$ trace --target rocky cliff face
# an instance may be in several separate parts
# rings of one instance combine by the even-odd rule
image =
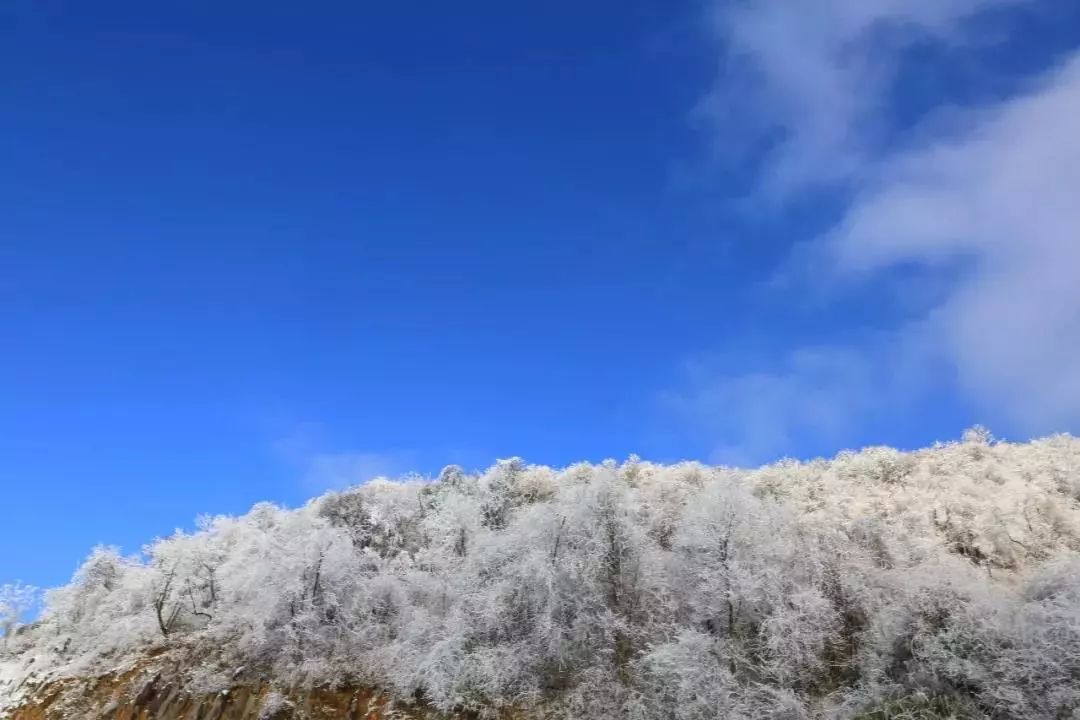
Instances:
[[[149,662],[125,671],[92,678],[56,680],[28,690],[23,703],[12,710],[0,712],[0,720],[373,720],[447,718],[417,706],[409,707],[393,706],[387,697],[369,689],[351,688],[301,690],[283,690],[258,681],[239,679],[227,688],[214,692],[199,692],[176,680],[175,669]]]

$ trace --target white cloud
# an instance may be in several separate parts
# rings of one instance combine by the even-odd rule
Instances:
[[[788,451],[797,441],[826,440],[840,436],[848,429],[854,413],[865,409],[869,396],[871,367],[860,354],[837,348],[823,347],[798,349],[777,368],[744,373],[720,371],[708,362],[698,361],[689,364],[683,388],[665,396],[663,401],[668,408],[706,433],[713,446],[710,461],[734,466],[752,466],[775,459]]]
[[[295,470],[305,491],[315,493],[358,485],[379,477],[396,478],[409,472],[411,454],[399,451],[324,451],[324,431],[321,425],[314,423],[301,423],[273,443],[272,450],[280,460]]]
[[[706,112],[719,121],[720,137],[742,144],[737,128],[749,126],[778,133],[778,142],[763,173],[761,189],[763,193],[783,197],[805,186],[848,179],[872,159],[881,127],[882,115],[903,48],[922,40],[957,43],[965,36],[960,31],[964,23],[982,9],[1020,0],[770,0],[755,2],[725,2],[716,3],[714,19],[724,51],[724,64],[717,86],[704,102]]]
[[[1057,429],[1080,419],[1080,136],[1080,52],[1031,92],[984,113],[967,135],[894,157],[881,165],[873,184],[855,200],[842,224],[824,242],[824,250],[840,270],[864,274],[880,272],[908,262],[931,266],[954,262],[960,266],[957,281],[928,319],[940,342],[953,359],[962,383],[978,402],[1005,409],[1023,428],[1038,432]]]
[[[697,371],[674,397],[681,413],[693,415],[719,439],[722,455],[744,453],[756,460],[791,449],[794,437],[837,435],[874,412],[873,406],[925,391],[933,374],[948,374],[985,419],[1013,433],[1037,433],[1080,428],[1080,131],[1080,52],[1021,94],[989,107],[967,109],[946,135],[927,123],[890,144],[881,141],[895,101],[892,95],[904,48],[916,41],[965,45],[971,20],[990,7],[1020,0],[867,0],[778,0],[753,3],[718,3],[717,24],[726,49],[727,70],[706,102],[719,114],[745,112],[738,124],[780,133],[758,179],[760,195],[786,201],[799,191],[825,185],[850,195],[842,221],[831,232],[796,249],[789,264],[813,269],[811,281],[826,292],[841,279],[882,283],[881,303],[895,303],[897,289],[925,298],[927,273],[941,272],[944,284],[905,324],[879,329],[887,341],[791,350],[774,371],[747,374]],[[956,117],[956,108],[938,107]]]
[[[393,454],[366,452],[346,452],[344,453],[321,453],[313,455],[309,460],[304,479],[305,486],[314,491],[344,488],[361,484],[379,477],[393,478],[402,475],[405,471],[405,466],[400,457]]]
[[[931,385],[930,377],[940,370],[933,348],[926,346],[926,339],[913,325],[900,336],[890,333],[876,335],[857,345],[826,345],[793,349],[777,363],[767,363],[752,371],[742,372],[721,368],[717,363],[699,359],[688,364],[680,389],[665,394],[661,400],[666,409],[700,430],[711,445],[710,461],[728,465],[753,466],[769,462],[793,452],[828,454],[843,447],[861,423],[901,413]]]

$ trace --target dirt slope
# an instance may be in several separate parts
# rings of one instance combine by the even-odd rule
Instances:
[[[416,707],[391,707],[388,699],[371,690],[352,688],[301,690],[277,692],[263,682],[240,681],[223,691],[202,694],[190,692],[174,679],[168,668],[157,667],[151,663],[124,672],[85,679],[64,679],[47,683],[30,691],[24,703],[6,715],[0,710],[0,720],[375,720],[441,718],[445,716]]]

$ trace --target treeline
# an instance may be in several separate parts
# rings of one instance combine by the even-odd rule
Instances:
[[[1065,435],[1025,444],[1000,443],[978,430],[961,441],[908,454],[881,447],[807,463],[785,462],[750,471],[683,464],[664,466],[636,460],[577,465],[558,470],[507,459],[476,475],[448,466],[436,481],[379,481],[322,496],[295,511],[260,503],[244,516],[203,518],[197,531],[155,541],[133,558],[107,547],[95,549],[69,585],[48,592],[42,619],[23,632],[10,631],[0,668],[0,697],[28,672],[57,675],[97,673],[163,644],[208,658],[187,679],[193,689],[212,692],[228,686],[237,667],[256,667],[283,686],[364,683],[447,711],[533,708],[547,717],[700,720],[719,718],[1080,717],[1080,441]]]

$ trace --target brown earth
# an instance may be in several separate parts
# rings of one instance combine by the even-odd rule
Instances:
[[[23,704],[6,715],[0,710],[0,720],[376,720],[442,718],[446,716],[418,707],[392,707],[389,699],[372,690],[352,688],[300,690],[282,693],[289,704],[271,715],[263,713],[263,701],[272,688],[266,683],[239,683],[220,693],[199,695],[190,693],[163,672],[137,668],[126,672],[87,679],[66,679],[47,683],[35,689]]]

